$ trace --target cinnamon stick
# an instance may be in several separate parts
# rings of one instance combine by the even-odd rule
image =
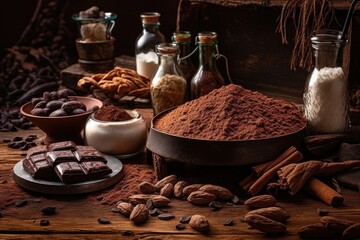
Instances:
[[[252,167],[253,172],[255,173],[256,177],[259,177],[264,173],[275,166],[282,161],[287,158],[297,150],[294,146],[292,146],[288,149],[274,160],[273,160],[269,162],[263,163]]]
[[[273,178],[277,175],[277,171],[282,167],[292,163],[298,163],[303,158],[302,154],[298,151],[296,149],[296,151],[286,158],[267,171],[253,183],[249,189],[249,191],[250,195],[254,196],[258,194],[265,185]]]
[[[243,188],[243,189],[245,189],[244,187],[250,183],[250,182],[254,182],[255,178],[255,177],[254,173],[252,173],[246,177],[241,181],[239,182],[239,186]]]
[[[343,204],[344,198],[341,194],[337,192],[333,189],[321,181],[315,178],[311,178],[305,185],[304,188],[306,191],[318,198],[325,203],[331,206],[336,207],[337,207]]]

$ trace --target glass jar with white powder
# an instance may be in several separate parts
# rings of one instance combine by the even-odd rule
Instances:
[[[160,13],[154,12],[145,12],[140,15],[143,27],[143,31],[139,35],[136,41],[135,45],[135,49],[136,69],[138,73],[147,77],[151,79],[157,68],[158,64],[158,57],[155,51],[155,45],[165,42],[165,38],[163,34],[159,31],[160,21],[159,23]]]
[[[349,114],[347,78],[343,70],[343,51],[346,41],[341,39],[341,32],[333,30],[324,29],[313,32],[311,39],[314,61],[315,66],[308,79],[305,85],[305,89],[303,97],[304,103],[304,117],[308,120],[310,132],[315,133],[342,133],[349,129],[350,125]]]

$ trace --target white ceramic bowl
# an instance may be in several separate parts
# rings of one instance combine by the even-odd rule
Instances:
[[[126,110],[133,118],[133,119],[122,121],[100,121],[94,118],[94,113],[90,115],[86,123],[84,131],[84,139],[86,144],[94,147],[101,152],[108,154],[125,157],[134,155],[144,150],[147,137],[147,128],[145,120],[142,117],[139,112],[132,110]]]

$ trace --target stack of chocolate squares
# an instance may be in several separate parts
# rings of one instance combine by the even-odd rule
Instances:
[[[34,147],[28,150],[26,158],[23,161],[23,167],[33,178],[51,181],[61,181],[65,183],[73,183],[87,181],[101,178],[112,173],[112,169],[107,166],[107,161],[99,151],[90,146],[77,146],[73,141],[66,141],[62,142],[54,143],[47,146],[40,146]]]

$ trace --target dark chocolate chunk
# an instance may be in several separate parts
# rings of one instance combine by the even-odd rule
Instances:
[[[184,224],[189,222],[191,218],[191,215],[184,215],[186,216],[182,216],[180,219],[180,223],[183,223]]]
[[[39,154],[42,153],[46,153],[48,149],[47,150],[47,146],[35,146],[37,147],[33,147],[28,150],[26,156],[28,158],[33,155]]]
[[[329,211],[324,209],[317,209],[317,212],[319,216],[325,216],[329,214]]]
[[[105,217],[100,217],[99,219],[98,217],[98,222],[101,224],[110,224],[111,223],[110,220]]]
[[[76,150],[83,151],[98,151],[97,149],[91,146],[87,146],[79,145],[80,146],[76,146]]]
[[[159,209],[158,208],[154,208],[154,209],[149,210],[149,215],[152,216],[157,216],[161,213]]]
[[[124,236],[132,236],[135,234],[130,230],[124,230],[126,231],[121,231],[121,235]]]
[[[80,182],[86,180],[86,175],[82,168],[81,167],[77,162],[63,162],[65,163],[61,163],[55,166],[55,170],[62,182],[69,183]]]
[[[22,141],[23,139],[23,137],[19,136],[17,136],[13,138],[14,143],[15,142],[18,141]]]
[[[50,144],[49,147],[49,151],[53,151],[70,150],[74,151],[76,150],[76,146],[74,142],[70,141],[62,141],[64,142],[59,142]]]
[[[112,173],[112,171],[105,163],[101,162],[83,162],[82,161],[81,166],[86,174],[87,174],[89,179],[96,179]]]
[[[41,153],[41,154],[34,155],[29,158],[23,160],[23,168],[33,177],[37,179],[52,180],[59,180],[59,179],[56,174],[55,171],[48,161],[47,161],[45,153]]]
[[[28,202],[27,199],[23,199],[16,201],[15,204],[16,207],[21,207],[25,206]]]
[[[209,207],[210,207],[214,210],[212,211],[220,210],[222,208],[222,204],[220,202],[216,201],[212,201],[211,203],[210,201]]]
[[[55,166],[60,163],[69,162],[75,162],[77,161],[72,151],[68,150],[62,150],[60,151],[52,151],[47,153],[47,158],[49,162],[52,166]]]
[[[48,226],[50,224],[49,220],[43,219],[41,220],[40,221],[40,225],[43,226]]]
[[[9,139],[3,139],[3,143],[10,143],[12,141]]]
[[[96,150],[78,150],[74,152],[74,154],[78,161],[81,162],[98,161],[106,163],[107,162],[106,160],[100,152]]]
[[[56,212],[56,207],[45,207],[41,209],[41,210],[44,216],[45,215],[54,215]]]
[[[232,219],[226,219],[223,224],[225,226],[232,226],[234,224]]]
[[[185,229],[185,225],[181,223],[180,223],[176,225],[176,229],[178,230],[182,230]]]
[[[172,214],[170,213],[162,213],[158,215],[158,219],[163,220],[170,220],[176,217]]]
[[[95,199],[98,201],[102,201],[104,198],[104,196],[99,196]]]

